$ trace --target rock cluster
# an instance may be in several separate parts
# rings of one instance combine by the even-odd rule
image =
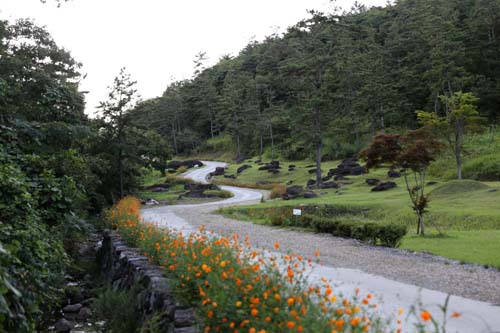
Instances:
[[[204,193],[206,192],[204,191],[211,190],[220,190],[220,189],[217,185],[211,184],[189,183],[184,185],[184,189],[188,191],[188,192],[182,195],[184,197],[199,198],[203,198],[210,197]]]
[[[200,167],[204,165],[201,161],[197,160],[189,160],[181,161],[173,160],[168,163],[167,166],[168,169],[175,169],[175,170],[181,167],[192,168],[196,166],[196,167]]]
[[[330,169],[327,175],[331,177],[353,175],[361,175],[365,173],[366,173],[366,168],[360,165],[357,158],[349,158],[344,160],[336,167],[338,168]]]
[[[387,181],[389,182],[384,182],[380,183],[373,188],[372,187],[371,191],[376,192],[388,190],[393,188],[396,187],[396,183],[391,181]]]
[[[281,169],[279,161],[272,161],[258,168],[259,171],[267,170],[269,172],[274,174],[279,173],[279,169]]]
[[[252,168],[252,166],[247,164],[240,166],[237,170],[237,174],[239,174],[246,170],[250,168]]]
[[[211,178],[215,176],[221,176],[225,174],[225,168],[223,167],[216,167],[215,171],[211,172],[208,174],[208,178]]]

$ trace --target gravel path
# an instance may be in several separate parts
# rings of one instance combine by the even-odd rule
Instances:
[[[190,224],[197,227],[204,225],[209,229],[221,233],[236,233],[242,235],[248,235],[250,241],[253,246],[272,249],[274,242],[279,241],[281,245],[281,252],[291,251],[312,258],[316,249],[320,251],[320,261],[326,265],[334,267],[358,269],[368,273],[385,277],[394,280],[463,297],[500,305],[500,271],[493,269],[488,269],[467,265],[454,264],[448,260],[433,256],[405,251],[365,245],[357,241],[335,237],[330,235],[291,230],[263,225],[259,225],[227,218],[213,214],[214,207],[205,207],[184,209],[179,207],[174,210],[176,215],[181,216]]]
[[[338,238],[330,235],[286,229],[240,221],[223,217],[214,213],[220,207],[238,205],[258,202],[263,192],[252,190],[224,187],[235,192],[235,197],[225,201],[198,205],[168,206],[145,210],[143,214],[146,219],[179,227],[187,227],[195,229],[202,225],[220,234],[230,234],[235,233],[248,236],[252,246],[273,249],[274,242],[279,241],[281,245],[280,252],[285,253],[289,251],[313,258],[316,248],[320,253],[320,260],[324,267],[333,269],[328,273],[346,281],[354,280],[384,295],[385,301],[395,307],[403,301],[407,304],[414,304],[415,300],[409,298],[414,296],[419,287],[426,288],[420,291],[424,303],[442,304],[446,293],[458,296],[451,299],[450,303],[470,314],[469,318],[464,318],[463,324],[458,324],[452,332],[488,332],[482,324],[485,318],[491,330],[500,329],[500,277],[499,270],[470,265],[462,265],[440,257],[401,250],[366,245],[354,240]],[[201,181],[207,171],[202,169],[188,173],[187,176]],[[222,165],[211,161],[209,168]],[[470,322],[474,317],[476,322],[470,327]]]

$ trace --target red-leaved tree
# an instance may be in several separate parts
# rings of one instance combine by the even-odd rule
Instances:
[[[417,216],[417,234],[424,235],[424,214],[428,206],[429,199],[425,192],[425,180],[427,168],[441,150],[443,146],[432,133],[425,129],[420,129],[401,134],[387,134],[383,133],[375,136],[370,144],[361,154],[362,159],[366,161],[366,168],[375,168],[384,164],[394,168],[399,168],[403,174],[410,199],[412,204],[412,208],[415,212]]]

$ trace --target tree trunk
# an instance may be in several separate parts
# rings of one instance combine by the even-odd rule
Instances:
[[[381,132],[384,133],[385,131],[385,124],[384,113],[383,106],[384,105],[380,104],[380,118]]]
[[[424,224],[423,213],[419,211],[418,213],[417,211],[418,219],[418,225],[420,229],[420,235],[424,236],[425,235],[424,228]]]
[[[235,131],[237,147],[237,154],[236,159],[239,160],[241,156],[240,147],[240,137],[238,119],[237,115],[234,111],[233,116],[233,123]]]
[[[360,145],[360,136],[359,121],[359,117],[358,112],[355,112],[354,118],[355,126],[355,141],[356,149],[359,149]]]
[[[275,153],[274,143],[274,139],[272,126],[271,124],[269,125],[270,131],[271,147],[271,160],[274,160],[274,155],[275,157],[274,151]]]
[[[260,134],[260,140],[259,155],[259,160],[262,160],[263,148],[263,136],[261,132]]]
[[[175,154],[178,155],[178,150],[176,134],[175,124],[173,121],[172,126],[172,130],[173,142]]]
[[[236,134],[237,146],[237,153],[236,160],[239,161],[241,156],[240,149],[240,139],[239,132],[238,130]]]
[[[322,143],[320,139],[316,144],[316,183],[318,188],[320,188],[322,184],[321,162],[321,157]]]
[[[213,115],[211,111],[209,111],[209,115],[210,127],[211,138],[214,138],[214,132]]]
[[[321,165],[322,136],[321,133],[321,114],[319,106],[314,106],[314,128],[315,132],[314,134],[316,145],[316,183],[318,188],[320,188],[322,184]]]
[[[462,178],[462,149],[463,127],[463,122],[459,119],[456,124],[457,128],[456,129],[456,134],[454,151],[455,155],[457,172],[457,177],[460,181]]]
[[[459,148],[457,147],[455,147],[455,154],[457,173],[457,179],[462,180],[462,163],[461,152]]]

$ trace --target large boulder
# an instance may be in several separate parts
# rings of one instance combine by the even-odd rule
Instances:
[[[317,194],[311,191],[306,191],[308,192],[304,192],[303,197],[307,199],[312,198],[314,198],[318,196]]]
[[[237,169],[237,173],[239,174],[246,170],[250,168],[252,168],[252,166],[247,164],[241,166]]]
[[[389,176],[387,177],[393,178],[397,178],[401,177],[401,173],[397,171],[393,170],[389,170],[387,174]]]
[[[190,191],[185,194],[181,196],[185,197],[198,198],[204,198],[208,196],[204,193],[207,190],[220,190],[220,189],[217,185],[211,184],[206,184],[192,183],[190,184],[186,184],[184,185],[184,189]]]
[[[282,197],[285,200],[293,199],[297,198],[302,195],[303,190],[304,190],[302,186],[290,186],[292,187],[288,187]]]
[[[74,328],[75,324],[71,322],[64,318],[61,318],[60,320],[56,322],[55,327],[55,331],[58,332],[69,332]]]
[[[369,178],[370,179],[366,179],[365,181],[368,185],[373,186],[377,185],[380,181],[379,179]]]
[[[184,189],[186,190],[193,191],[198,191],[213,190],[217,190],[221,189],[216,185],[212,184],[190,183],[189,183],[184,185]]]
[[[349,158],[344,160],[336,167],[338,168],[331,169],[329,170],[328,175],[329,176],[339,176],[356,175],[360,175],[366,173],[366,168],[362,166],[358,163],[356,158]]]
[[[169,190],[169,188],[168,187],[158,186],[159,187],[154,187],[149,190],[152,192],[168,192]]]
[[[168,163],[167,166],[168,169],[176,169],[176,170],[181,167],[193,168],[194,166],[199,167],[203,166],[203,163],[201,161],[197,160],[191,160],[179,161],[173,160]]]
[[[371,189],[371,191],[375,192],[388,190],[393,188],[396,187],[396,183],[391,181],[387,182],[383,182],[378,184],[378,185]]]
[[[323,182],[321,185],[321,189],[325,189],[338,188],[340,187],[338,183],[330,181],[326,181],[328,182]]]
[[[307,187],[310,187],[316,185],[316,181],[312,179],[309,179],[306,184]]]
[[[225,171],[225,168],[223,167],[216,167],[215,171],[212,172],[208,174],[209,178],[210,178],[214,176],[219,176],[224,175]]]
[[[280,169],[280,162],[278,161],[272,161],[260,167],[259,168],[258,170],[262,171],[263,170],[275,170]]]

